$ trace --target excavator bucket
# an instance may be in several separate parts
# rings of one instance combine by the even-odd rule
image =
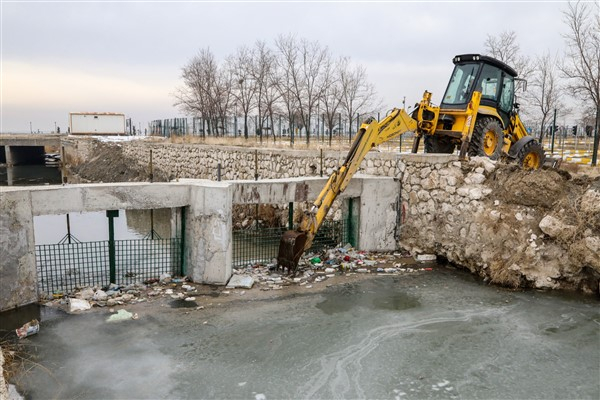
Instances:
[[[306,233],[292,230],[288,230],[283,235],[281,239],[277,258],[278,268],[281,267],[284,271],[287,267],[288,274],[295,273],[296,271],[299,260],[304,250],[307,239]]]

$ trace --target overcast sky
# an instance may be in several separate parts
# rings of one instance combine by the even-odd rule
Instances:
[[[1,0],[2,118],[0,132],[29,132],[30,121],[34,130],[52,131],[55,123],[64,131],[68,124],[68,113],[75,111],[121,112],[146,127],[148,120],[179,117],[172,94],[180,82],[180,70],[200,49],[209,47],[218,59],[222,60],[243,45],[251,46],[259,39],[271,44],[278,35],[292,33],[327,46],[334,56],[347,56],[366,67],[369,78],[387,107],[401,106],[404,95],[408,106],[417,102],[425,89],[433,92],[434,102],[439,102],[453,67],[451,59],[456,54],[484,52],[485,36],[512,30],[516,32],[522,53],[533,56],[545,52],[562,52],[564,25],[561,12],[567,7],[566,2],[380,2],[170,2],[12,2]]]

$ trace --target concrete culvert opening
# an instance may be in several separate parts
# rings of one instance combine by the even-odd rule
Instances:
[[[233,265],[235,269],[251,265],[265,265],[272,269],[276,267],[281,238],[287,230],[296,230],[305,213],[313,205],[308,202],[291,203],[285,204],[234,204],[233,209],[232,233],[233,241]],[[355,199],[340,199],[335,202],[327,218],[319,229],[311,247],[308,251],[308,254],[330,248],[334,248],[347,245],[356,246],[358,234],[358,215],[354,209]]]

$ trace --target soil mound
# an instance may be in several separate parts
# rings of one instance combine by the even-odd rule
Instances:
[[[70,166],[70,172],[76,176],[79,180],[87,182],[135,182],[150,181],[150,173],[149,168],[145,168],[139,165],[137,160],[131,159],[125,156],[120,144],[96,142],[94,148],[94,156],[84,163]],[[167,176],[161,172],[155,170],[153,173],[153,181],[168,181]]]

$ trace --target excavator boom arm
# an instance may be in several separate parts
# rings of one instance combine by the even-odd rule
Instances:
[[[315,235],[325,218],[334,201],[340,193],[344,191],[368,152],[374,147],[410,131],[414,132],[417,128],[417,121],[412,118],[402,109],[394,109],[381,122],[371,119],[364,122],[355,136],[351,147],[343,164],[333,172],[311,208],[305,215],[298,231],[306,234],[306,241],[302,250],[308,249],[311,245]]]

